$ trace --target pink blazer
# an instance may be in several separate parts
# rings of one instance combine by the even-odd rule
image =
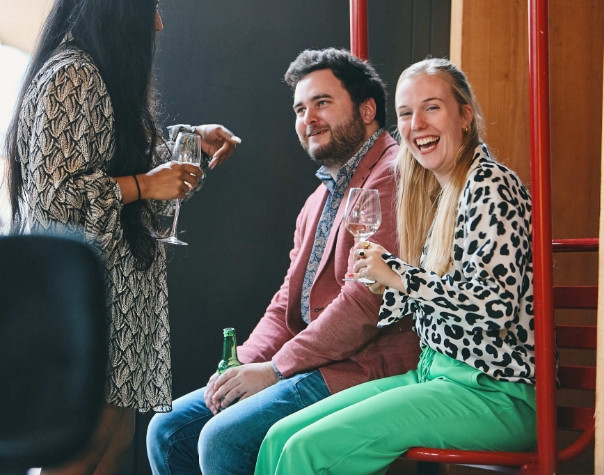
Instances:
[[[238,350],[239,359],[245,363],[272,360],[284,377],[319,368],[329,389],[333,393],[370,380],[403,373],[416,367],[419,355],[418,339],[411,326],[411,318],[405,319],[386,329],[378,329],[376,325],[381,296],[374,295],[362,284],[355,282],[344,282],[343,278],[352,265],[353,238],[345,228],[342,221],[344,206],[340,206],[310,293],[311,322],[307,325],[302,321],[300,301],[303,281],[317,226],[328,192],[322,183],[307,200],[297,219],[293,248],[290,253],[290,266],[283,283],[250,336]],[[388,133],[384,132],[359,164],[348,186],[379,189],[383,216],[381,227],[370,239],[393,252],[397,251],[395,207],[395,183],[393,165],[398,146]]]

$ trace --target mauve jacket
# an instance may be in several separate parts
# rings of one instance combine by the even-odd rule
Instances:
[[[297,219],[293,248],[290,253],[290,266],[283,283],[250,336],[238,349],[238,356],[243,363],[273,361],[284,377],[319,368],[331,393],[371,380],[402,373],[416,368],[419,355],[419,341],[411,326],[411,319],[404,319],[385,329],[377,329],[377,320],[382,297],[372,294],[362,283],[342,281],[352,265],[353,236],[345,229],[342,219],[347,191],[335,219],[310,295],[311,321],[308,325],[302,321],[300,301],[303,281],[317,226],[328,192],[322,183],[308,198]],[[359,164],[349,184],[349,188],[356,187],[379,189],[383,218],[380,228],[370,239],[395,253],[397,249],[396,230],[394,160],[399,147],[388,133],[383,132]]]

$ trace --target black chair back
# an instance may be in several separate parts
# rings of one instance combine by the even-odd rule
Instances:
[[[0,236],[0,472],[25,470],[29,467],[52,466],[66,461],[85,445],[97,423],[102,406],[106,355],[105,330],[105,288],[103,274],[98,259],[87,245],[68,238],[48,236]]]

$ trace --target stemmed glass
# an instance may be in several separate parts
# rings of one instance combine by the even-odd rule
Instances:
[[[378,190],[374,189],[355,188],[351,188],[346,205],[343,219],[346,229],[355,237],[355,245],[367,239],[377,231],[381,223],[382,217]],[[375,283],[375,281],[365,278],[347,277],[343,279],[346,281],[357,281],[367,284]]]
[[[202,154],[201,143],[201,137],[194,133],[180,132],[176,139],[172,154],[172,160],[180,162],[190,163],[201,167]],[[159,241],[171,244],[180,245],[187,245],[189,244],[177,238],[177,226],[180,212],[181,200],[176,199],[173,221],[170,234],[169,236],[159,239]]]

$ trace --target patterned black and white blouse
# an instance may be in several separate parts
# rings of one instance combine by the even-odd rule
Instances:
[[[55,55],[44,65],[26,93],[19,119],[19,137],[18,150],[22,161],[24,226],[32,232],[46,232],[65,227],[84,233],[86,240],[93,245],[106,266],[109,352],[107,369],[106,402],[114,405],[163,412],[171,409],[171,373],[165,252],[163,246],[158,246],[153,264],[147,271],[136,271],[134,258],[124,237],[119,215],[123,206],[120,186],[107,173],[108,164],[115,150],[114,119],[112,105],[105,85],[97,68],[89,56],[74,47],[68,47]]]
[[[386,288],[381,306],[378,326],[383,327],[412,313],[422,347],[429,346],[436,351],[462,361],[496,379],[504,381],[517,381],[534,384],[533,287],[531,233],[531,206],[529,193],[514,172],[493,160],[484,145],[479,145],[458,204],[454,243],[453,266],[449,274],[441,276],[421,268],[427,249],[423,251],[418,269],[389,254],[381,256],[400,276],[406,292]]]

